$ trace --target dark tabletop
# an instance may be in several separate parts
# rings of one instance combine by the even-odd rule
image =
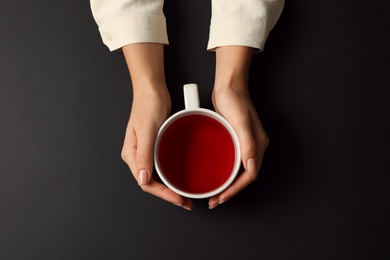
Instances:
[[[277,25],[270,35],[263,53],[253,57],[250,80],[251,96],[270,139],[270,144],[258,179],[238,196],[213,210],[207,209],[207,200],[196,200],[193,211],[189,212],[142,192],[120,156],[124,133],[131,106],[131,85],[126,65],[120,52],[110,53],[101,41],[87,1],[65,0],[49,1],[1,0],[0,8],[0,259],[10,260],[19,259],[389,259],[390,131],[390,21],[390,2],[386,0],[372,2],[351,0],[287,0],[284,11]],[[215,54],[206,51],[209,30],[210,1],[168,0],[165,5],[170,43],[166,50],[167,81],[173,100],[173,112],[183,109],[182,85],[191,82],[199,83],[202,107],[212,108],[210,97],[214,80]]]

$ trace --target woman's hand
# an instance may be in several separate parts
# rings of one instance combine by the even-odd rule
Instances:
[[[212,99],[215,110],[227,119],[235,131],[239,139],[242,162],[245,170],[225,191],[209,199],[209,208],[211,209],[225,202],[234,196],[256,179],[261,166],[264,154],[269,142],[268,138],[262,126],[261,122],[250,98],[248,88],[248,77],[250,64],[252,53],[252,49],[240,46],[231,46],[227,47],[218,47],[217,52],[216,76]]]
[[[245,170],[225,191],[209,199],[209,208],[212,209],[230,199],[251,183],[256,179],[261,166],[264,153],[268,145],[268,138],[263,128],[257,113],[253,105],[247,92],[226,87],[222,90],[213,92],[213,103],[216,111],[227,119],[227,121],[231,124],[237,135],[240,143],[241,157],[243,165]]]
[[[171,101],[167,91],[161,94],[155,93],[137,93],[133,100],[131,113],[126,132],[122,153],[123,160],[128,164],[133,175],[143,191],[147,192],[174,204],[189,209],[193,208],[190,200],[185,199],[154,179],[152,175],[153,169],[153,155],[154,143],[159,129],[163,122],[166,120],[170,113]]]
[[[163,59],[163,47],[159,44],[136,44],[124,46],[123,50],[132,80],[133,90],[133,99],[131,113],[127,128],[122,151],[122,158],[128,165],[134,177],[137,181],[143,191],[147,192],[183,208],[190,210],[192,209],[192,201],[177,194],[153,178],[154,145],[159,128],[170,115],[171,101],[165,82]]]

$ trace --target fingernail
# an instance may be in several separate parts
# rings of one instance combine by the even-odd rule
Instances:
[[[209,208],[210,210],[215,208],[219,205],[221,204],[217,203],[215,204],[209,205]]]
[[[187,206],[182,206],[183,208],[189,211],[193,211],[191,210],[193,209]]]
[[[228,197],[224,199],[221,199],[218,203],[218,205],[220,205],[231,199],[233,197]]]
[[[148,182],[148,175],[146,170],[143,169],[139,171],[139,185],[146,185]]]
[[[185,209],[189,211],[193,211],[191,210],[193,209],[187,206],[176,203],[172,203],[175,205],[179,207],[183,207],[181,208]]]
[[[251,158],[247,160],[247,170],[251,173],[256,174],[256,162],[254,158]]]

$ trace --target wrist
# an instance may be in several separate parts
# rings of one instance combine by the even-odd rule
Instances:
[[[246,79],[231,77],[224,77],[222,78],[216,79],[214,83],[214,87],[213,91],[216,92],[221,92],[227,90],[233,90],[233,91],[241,93],[248,92],[248,83]]]
[[[156,115],[163,115],[163,118],[167,118],[170,114],[171,108],[171,99],[167,88],[165,82],[156,83],[144,82],[138,82],[133,85],[133,94],[132,109],[132,113],[135,111],[134,108],[137,108],[138,113],[143,113],[148,114],[148,111],[151,109],[157,113]]]
[[[165,80],[164,63],[164,52],[162,44],[146,43],[138,43],[136,44],[131,44],[127,45],[122,48],[129,71],[133,87],[134,93],[144,93],[157,94],[161,93],[165,94],[167,91]]]
[[[144,99],[148,98],[169,99],[169,94],[165,81],[158,81],[160,82],[153,81],[149,79],[141,79],[143,80],[132,81],[132,86],[134,99],[139,97]]]
[[[214,89],[217,91],[227,88],[228,89],[233,89],[237,91],[247,91],[249,72],[251,59],[253,51],[251,48],[242,46],[228,46],[217,48],[216,53],[216,65],[215,82]]]

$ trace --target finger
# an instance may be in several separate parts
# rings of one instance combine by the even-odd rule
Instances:
[[[257,163],[258,165],[257,158],[257,151],[256,140],[253,132],[252,123],[252,117],[247,116],[245,120],[237,121],[235,124],[233,121],[232,126],[236,133],[239,140],[240,145],[240,149],[242,162],[246,171],[255,175],[257,175],[257,168],[258,170]]]
[[[245,170],[228,188],[223,192],[209,199],[209,208],[212,209],[228,200],[234,196],[247,186],[257,178],[257,173],[259,168],[258,165],[261,164],[256,148],[256,139],[252,127],[252,117],[250,115],[241,117],[237,120],[230,120],[230,123],[235,131],[239,140],[240,145],[241,159],[244,166]]]
[[[212,209],[223,203],[227,201],[236,195],[250,184],[256,180],[258,174],[254,174],[248,171],[244,171],[227,189],[218,195],[215,196],[209,199],[209,208]]]
[[[219,195],[215,195],[217,196],[214,196],[210,198],[208,203],[209,207],[209,209],[212,209],[219,205]]]
[[[225,202],[231,198],[236,195],[241,191],[246,188],[246,187],[257,179],[257,175],[254,175],[253,173],[246,171],[244,171],[227,189],[218,196],[218,200],[219,204],[221,204]]]
[[[257,151],[256,165],[251,165],[250,166],[251,162],[248,163],[248,168],[253,170],[251,171],[245,170],[226,190],[219,194],[209,199],[209,208],[211,209],[225,202],[231,198],[236,195],[242,190],[257,179],[258,173],[262,163],[265,150],[268,144],[268,137],[259,130],[255,133],[259,133],[255,136],[257,144],[259,143]],[[256,170],[254,175],[253,168]]]
[[[240,134],[241,140],[247,140],[247,142],[242,145],[243,141],[240,141],[242,157],[242,160],[244,165],[245,171],[239,176],[236,179],[226,190],[216,196],[210,198],[209,203],[209,208],[212,209],[223,203],[227,201],[236,195],[257,179],[259,169],[260,169],[263,159],[264,153],[266,146],[261,144],[264,142],[263,134],[257,126],[256,136],[250,136],[253,128],[249,128],[251,132],[245,132],[245,129],[240,129]],[[250,139],[250,138],[254,138],[255,142],[261,145],[252,145]],[[257,146],[259,149],[255,150]],[[264,150],[262,147],[264,146]]]
[[[185,198],[179,195],[164,185],[156,181],[152,178],[148,184],[147,185],[143,185],[141,186],[142,190],[162,199],[176,205],[188,210],[192,210],[193,206],[193,204],[191,200],[187,198]]]

